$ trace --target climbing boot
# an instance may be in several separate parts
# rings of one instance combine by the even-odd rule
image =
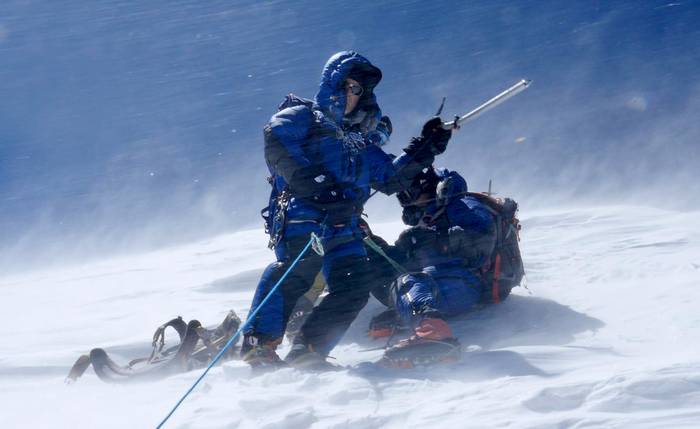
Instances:
[[[415,334],[408,338],[387,349],[378,364],[382,366],[393,368],[413,368],[417,366],[428,366],[436,364],[445,364],[457,362],[461,355],[461,346],[458,340],[453,337],[450,327],[444,320],[437,318],[427,318],[422,320],[415,329]]]

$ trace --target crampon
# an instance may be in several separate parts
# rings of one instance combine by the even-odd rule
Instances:
[[[458,362],[461,356],[461,346],[458,340],[452,336],[451,330],[444,320],[433,318],[428,318],[421,321],[415,330],[416,334],[388,348],[381,359],[376,364],[380,366],[391,368],[410,368],[440,364],[449,364]]]

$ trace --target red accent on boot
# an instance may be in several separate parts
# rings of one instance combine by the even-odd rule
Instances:
[[[415,329],[416,336],[423,339],[442,340],[453,337],[453,335],[450,326],[444,320],[435,318],[426,318],[421,321]]]
[[[501,257],[500,253],[496,255],[492,286],[492,300],[495,305],[501,302],[499,288],[499,284],[501,264]]]
[[[386,328],[374,328],[369,330],[368,332],[368,336],[375,339],[392,336],[391,335],[393,334],[394,330],[388,327],[384,327]]]

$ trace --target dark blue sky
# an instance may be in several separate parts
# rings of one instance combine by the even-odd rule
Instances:
[[[383,110],[392,117],[396,130],[388,150],[396,153],[447,95],[446,114],[463,113],[523,77],[534,79],[532,88],[461,130],[440,164],[462,171],[473,189],[483,189],[491,177],[500,191],[530,205],[607,203],[619,199],[686,208],[697,207],[700,127],[700,2],[670,1],[595,1],[345,2],[115,1],[56,1],[4,0],[0,5],[0,256],[0,265],[44,260],[56,254],[122,250],[131,244],[147,245],[192,238],[259,223],[258,212],[268,193],[262,156],[261,128],[286,92],[313,97],[323,63],[332,53],[344,49],[357,49],[383,69],[384,79],[376,91]],[[398,215],[392,200],[379,199],[370,206],[370,215],[379,219]]]

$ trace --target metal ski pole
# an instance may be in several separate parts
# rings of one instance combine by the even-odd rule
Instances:
[[[523,79],[512,86],[484,103],[461,117],[455,118],[455,120],[443,123],[442,126],[445,129],[454,129],[459,128],[460,125],[469,121],[475,118],[481,114],[523,91],[528,88],[532,81],[530,80]]]

